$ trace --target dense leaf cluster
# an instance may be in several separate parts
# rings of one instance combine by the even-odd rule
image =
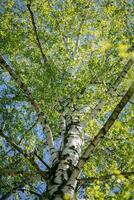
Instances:
[[[73,1],[69,0],[60,0],[54,1],[40,0],[1,0],[0,7],[0,53],[2,57],[16,74],[28,88],[44,114],[46,122],[51,128],[57,151],[60,157],[60,151],[59,147],[62,139],[63,123],[63,115],[71,115],[73,119],[79,118],[79,121],[86,121],[86,127],[82,136],[86,139],[85,135],[93,139],[110,115],[131,84],[134,76],[133,61],[134,57],[133,46],[134,42],[133,33],[133,1],[112,0],[92,1],[77,0]],[[43,170],[45,170],[48,177],[46,163],[51,167],[50,157],[50,153],[47,142],[46,136],[41,123],[38,119],[39,115],[29,100],[28,96],[24,91],[4,68],[4,64],[1,61],[2,68],[0,72],[0,129],[4,129],[5,138],[0,134],[0,196],[5,199],[14,193],[16,199],[22,199],[16,191],[21,191],[27,193],[27,198],[32,194],[34,199],[38,198],[45,190],[46,186],[40,175],[36,173],[36,169],[34,162]],[[134,196],[134,175],[126,174],[124,172],[134,171],[134,136],[134,102],[132,97],[118,118],[112,128],[84,166],[81,177],[87,178],[94,177],[91,181],[83,184],[79,183],[77,188],[78,198],[93,199],[132,199]],[[21,153],[11,144],[13,142],[18,145],[26,154]],[[89,140],[83,139],[83,150],[88,146]],[[101,105],[94,116],[92,113],[98,104]],[[38,184],[41,188],[42,181],[44,185],[42,191],[38,188]],[[33,158],[33,161],[28,158]]]

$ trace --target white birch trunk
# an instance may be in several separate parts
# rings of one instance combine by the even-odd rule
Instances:
[[[73,170],[77,164],[81,155],[82,143],[83,143],[81,135],[82,135],[81,127],[79,126],[79,122],[75,120],[70,121],[68,124],[64,137],[65,144],[60,157],[56,167],[55,172],[52,171],[52,176],[50,177],[51,179],[48,187],[49,197],[50,195],[49,199],[58,200],[63,200],[66,195],[71,199],[73,200],[74,198],[74,193],[77,183],[77,181],[76,180],[71,183],[71,185],[67,185],[69,179]],[[69,190],[67,189],[70,188]]]

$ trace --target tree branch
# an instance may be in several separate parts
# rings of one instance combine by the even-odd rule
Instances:
[[[41,196],[42,195],[32,190],[27,189],[25,188],[21,188],[23,189],[18,189],[18,191],[20,191],[25,192],[25,191],[35,195],[39,197],[40,199]]]
[[[102,181],[110,178],[113,176],[118,176],[122,175],[126,177],[133,175],[134,175],[134,171],[129,171],[131,172],[123,172],[117,173],[107,174],[102,176],[96,177],[91,177],[79,179],[78,180],[79,187],[80,186],[84,185],[84,186],[89,184],[95,181],[96,180]]]
[[[128,101],[133,105],[134,105],[134,102],[132,101]]]
[[[18,171],[15,167],[17,166],[14,164],[14,168],[10,168],[10,167],[9,165],[7,169],[6,166],[2,168],[0,166],[0,176],[8,177],[6,176],[16,177],[16,176],[25,178],[25,180],[30,181],[40,181],[42,180],[42,176],[38,173],[37,174],[35,169],[35,171],[29,171],[21,169],[19,170],[18,168]],[[0,186],[1,184],[3,188],[4,184],[1,183]]]
[[[7,175],[10,176],[19,175],[23,175],[24,177],[31,176],[32,176],[33,173],[27,171],[21,170],[12,169],[0,168],[0,175],[7,176]]]
[[[47,167],[50,171],[50,168],[48,164],[35,152],[34,151],[34,155]]]
[[[45,131],[47,138],[47,142],[49,146],[52,157],[52,161],[56,159],[57,158],[57,154],[55,149],[54,146],[53,138],[51,130],[49,126],[46,122],[46,117],[45,117],[43,112],[41,112],[41,108],[39,106],[37,102],[33,96],[27,85],[25,83],[24,84],[20,78],[15,72],[6,62],[3,58],[4,57],[0,56],[0,60],[1,68],[4,70],[8,71],[8,72],[10,75],[15,81],[23,92],[26,94],[28,99],[35,110],[37,114],[38,118],[38,120],[42,125],[44,131]]]
[[[20,183],[9,191],[10,192],[5,193],[0,199],[1,200],[7,200],[10,196],[12,194],[18,191],[20,191],[25,192],[25,191],[35,195],[39,197],[40,199],[41,195],[33,190],[24,188],[24,187],[26,183],[26,179],[22,180],[24,181],[20,181],[22,182]]]
[[[42,171],[34,160],[34,158],[30,156],[27,152],[21,149],[15,142],[11,141],[11,139],[3,133],[3,132],[0,128],[0,136],[4,138],[12,147],[13,145],[13,148],[17,150],[19,153],[23,155],[25,159],[29,161],[31,164],[37,171],[41,176],[42,177],[43,177],[46,181],[47,177],[43,171]]]
[[[73,60],[77,52],[79,44],[80,34],[82,28],[83,22],[84,24],[85,17],[83,17],[80,23],[77,36],[75,45],[74,50],[72,54],[72,56]]]
[[[37,123],[38,119],[30,128],[25,130],[25,134],[27,134],[34,128]],[[5,153],[3,156],[4,157],[14,149],[12,148],[11,148],[6,152]],[[25,136],[24,136],[19,140],[20,141],[15,144],[20,145],[23,140]]]
[[[69,186],[79,175],[81,170],[86,162],[90,157],[91,155],[97,147],[103,140],[105,136],[108,132],[109,130],[116,120],[124,107],[125,107],[129,100],[132,96],[134,93],[134,81],[126,93],[122,98],[115,108],[114,110],[108,119],[98,133],[94,138],[89,144],[88,146],[81,157],[77,165],[73,171],[68,182]]]
[[[44,63],[48,62],[47,61],[46,55],[44,54],[42,46],[39,38],[36,25],[33,12],[31,8],[31,0],[29,0],[27,6],[28,9],[30,14],[31,20],[33,27],[33,28],[35,35],[37,43],[37,45],[41,53]]]
[[[116,91],[119,85],[127,74],[128,70],[129,71],[133,64],[134,63],[133,60],[130,59],[124,67],[123,69],[118,76],[114,83],[111,85],[110,86],[107,90],[106,93],[111,96],[113,96],[113,95]],[[88,121],[87,120],[82,122],[83,130],[88,124],[89,119],[90,120],[94,119],[98,114],[101,110],[105,104],[105,101],[102,99],[100,99],[98,103],[95,107],[94,110],[93,108],[88,118]],[[82,93],[86,92],[85,91],[84,89]]]
[[[48,1],[48,5],[51,11],[52,15],[54,18],[56,22],[57,27],[59,31],[59,32],[61,35],[63,39],[64,43],[67,53],[69,53],[68,42],[67,44],[66,37],[61,33],[59,21],[58,22],[57,18],[52,10],[52,7],[49,0]]]
[[[4,194],[0,199],[1,200],[7,200],[10,196],[12,193],[17,192],[15,191],[23,187],[24,187],[25,183],[26,185],[25,178],[23,181],[9,191]]]

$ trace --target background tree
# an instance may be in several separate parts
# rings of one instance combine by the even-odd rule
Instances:
[[[133,143],[134,139],[133,135],[134,109],[133,97],[134,89],[133,76],[134,78],[133,63],[133,1],[122,0],[86,1],[81,0],[73,1],[54,0],[50,1],[44,0],[40,1],[36,0],[1,0],[0,7],[0,37],[1,35],[0,64],[1,68],[0,75],[0,148],[1,155],[0,158],[0,189],[1,200],[6,199],[14,194],[15,199],[20,199],[27,194],[26,199],[33,197],[33,199],[65,200],[74,199],[132,199],[134,195],[134,159],[133,155],[134,147]]]

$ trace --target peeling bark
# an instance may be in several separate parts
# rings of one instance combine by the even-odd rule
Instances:
[[[48,190],[50,197],[50,199],[53,199],[58,200],[63,199],[63,198],[66,193],[66,195],[70,194],[69,195],[72,200],[74,196],[74,190],[76,187],[77,181],[75,180],[71,186],[71,189],[69,193],[68,192],[68,187],[66,188],[67,183],[72,172],[75,167],[80,159],[83,141],[82,140],[82,129],[79,125],[79,119],[75,117],[73,120],[71,116],[67,116],[69,117],[66,117],[66,126],[64,138],[64,144],[62,152],[59,158],[59,161],[55,167],[54,171],[56,172],[52,173],[51,179],[49,183]]]

